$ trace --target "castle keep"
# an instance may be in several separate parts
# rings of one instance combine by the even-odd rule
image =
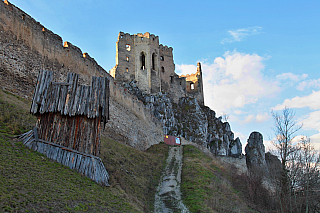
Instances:
[[[131,35],[127,33],[120,32],[116,44],[116,64],[114,68],[110,70],[110,74],[114,77],[117,82],[129,82],[135,80],[139,88],[146,93],[153,94],[160,92],[166,92],[176,102],[182,97],[189,97],[196,98],[200,105],[204,105],[202,75],[201,64],[198,62],[197,71],[195,74],[179,76],[175,73],[175,65],[173,59],[173,48],[159,44],[159,37],[147,32],[143,34],[141,33]]]

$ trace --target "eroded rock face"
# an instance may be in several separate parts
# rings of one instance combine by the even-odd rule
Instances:
[[[263,170],[267,169],[265,157],[265,147],[263,143],[263,137],[261,133],[257,132],[252,132],[250,135],[248,141],[247,139],[247,144],[245,148],[246,157],[247,163],[247,167],[250,168],[258,168]]]
[[[282,166],[281,162],[278,158],[278,157],[274,155],[269,152],[268,151],[265,155],[266,163],[268,167],[268,169],[273,176],[277,178],[280,178],[283,170],[282,171]]]
[[[235,157],[239,157],[242,153],[242,145],[239,138],[237,137],[234,141],[230,143],[229,148],[230,148],[229,152],[229,156]]]
[[[242,152],[242,146],[239,138],[234,139],[234,135],[228,122],[223,122],[221,117],[217,118],[215,112],[208,107],[204,106],[200,106],[195,98],[185,97],[180,98],[178,102],[176,103],[165,94],[161,93],[151,95],[143,92],[137,87],[134,81],[124,84],[124,87],[134,94],[153,112],[154,116],[160,120],[163,124],[163,130],[165,134],[183,137],[187,140],[192,141],[208,148],[213,153],[217,155],[239,157]]]

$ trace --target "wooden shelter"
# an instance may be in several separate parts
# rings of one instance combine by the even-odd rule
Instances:
[[[79,85],[78,82],[79,75],[74,73],[69,73],[67,77],[67,82],[53,82],[53,72],[44,70],[39,72],[38,79],[33,98],[30,112],[38,117],[37,121],[36,128],[22,135],[21,138],[25,145],[34,150],[44,154],[48,157],[76,170],[97,182],[103,185],[108,185],[108,180],[109,176],[100,158],[100,134],[101,122],[103,127],[109,118],[109,79],[102,77],[92,77],[92,82],[91,86]]]

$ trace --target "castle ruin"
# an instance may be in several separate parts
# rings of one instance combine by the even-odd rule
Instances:
[[[23,11],[6,0],[1,0],[0,8],[0,88],[31,100],[37,80],[37,76],[40,70],[48,70],[53,71],[53,78],[64,83],[67,79],[67,75],[71,72],[79,74],[79,84],[90,86],[92,76],[105,77],[109,79],[110,95],[109,103],[110,113],[110,119],[101,134],[117,141],[140,150],[145,150],[151,146],[163,140],[163,135],[166,134],[178,136],[206,147],[218,155],[228,155],[232,156],[242,152],[240,139],[235,139],[228,122],[222,122],[221,117],[217,118],[215,112],[204,105],[201,63],[198,63],[196,73],[190,75],[180,76],[175,73],[175,67],[173,59],[172,48],[159,44],[159,37],[148,33],[133,35],[120,32],[118,36],[116,62],[116,66],[108,72],[99,65],[90,55],[68,41],[64,41],[61,37],[48,29]]]
[[[178,76],[175,72],[175,65],[173,59],[173,48],[159,44],[159,37],[149,33],[149,32],[131,35],[127,33],[120,32],[116,44],[116,64],[114,68],[110,70],[110,75],[114,77],[117,82],[129,82],[134,80],[137,82],[137,86],[143,91],[150,94],[155,94],[159,92],[166,92],[176,102],[182,97],[189,97],[196,98],[200,105],[204,105],[203,89],[201,64],[199,62],[197,66],[197,70],[196,74]]]

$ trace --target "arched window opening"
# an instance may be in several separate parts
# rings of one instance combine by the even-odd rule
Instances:
[[[161,70],[163,74],[165,71],[164,67],[162,65]]]
[[[126,57],[126,61],[130,62],[129,61],[129,57]]]
[[[126,50],[129,51],[131,50],[131,45],[127,44],[126,45]]]
[[[170,82],[173,83],[173,76],[170,76]]]
[[[194,83],[191,83],[190,86],[191,90],[194,90]]]
[[[126,72],[129,72],[129,68],[126,68]]]
[[[141,57],[140,55],[141,60],[140,58],[141,64],[141,69],[144,70],[145,68],[145,55],[142,51],[141,53]]]
[[[153,53],[152,56],[152,69],[155,70],[156,70],[155,67],[155,53]]]
[[[160,60],[163,61],[164,61],[164,56],[160,56]]]

